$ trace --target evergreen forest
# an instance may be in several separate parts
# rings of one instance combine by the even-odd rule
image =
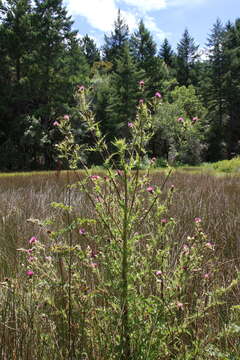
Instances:
[[[128,25],[119,11],[110,34],[105,35],[102,47],[98,48],[93,39],[87,34],[80,38],[77,31],[73,30],[73,20],[68,14],[62,0],[6,0],[0,2],[0,171],[35,170],[65,168],[67,164],[59,161],[55,145],[62,139],[57,125],[60,118],[69,117],[74,130],[75,140],[79,145],[81,162],[90,166],[103,164],[97,152],[83,151],[94,143],[93,137],[79,120],[79,114],[76,99],[76,93],[85,91],[103,134],[110,147],[115,138],[122,137],[129,138],[139,104],[151,102],[153,118],[152,126],[153,136],[147,147],[147,155],[143,161],[147,164],[153,158],[157,158],[156,165],[161,166],[168,162],[172,164],[196,164],[234,158],[240,151],[240,19],[224,24],[218,18],[210,30],[206,41],[207,55],[203,58],[200,54],[199,47],[186,27],[180,37],[175,51],[167,39],[158,46],[149,30],[141,19],[135,32],[130,33]],[[162,105],[154,107],[154,102]]]

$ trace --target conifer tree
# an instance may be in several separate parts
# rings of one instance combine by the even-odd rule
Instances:
[[[86,34],[81,40],[81,45],[83,52],[87,59],[89,65],[91,66],[96,62],[100,61],[100,52],[97,47],[95,41],[88,36],[88,34]]]
[[[166,37],[160,47],[159,54],[160,58],[164,61],[167,66],[171,67],[173,66],[173,62],[174,52],[167,38]]]
[[[145,74],[146,84],[146,90],[148,90],[150,96],[153,96],[155,92],[161,90],[161,85],[166,75],[164,66],[162,62],[157,55],[157,46],[149,30],[145,26],[143,20],[141,20],[138,27],[137,31],[131,36],[130,43],[130,49],[138,69],[140,70],[144,70]]]
[[[177,79],[180,85],[184,85],[186,86],[192,84],[194,81],[194,64],[196,61],[198,57],[197,52],[199,46],[195,45],[194,39],[190,35],[187,29],[185,29],[182,38],[178,44],[177,45]]]
[[[129,37],[129,30],[128,26],[122,16],[120,10],[118,10],[118,15],[116,20],[114,23],[114,28],[110,36],[105,35],[104,40],[105,40],[105,44],[104,44],[102,49],[103,53],[103,60],[105,61],[112,62],[114,71],[116,67],[116,62],[117,60],[121,55],[124,47],[128,41]]]
[[[116,71],[111,75],[110,84],[109,104],[107,108],[107,131],[110,138],[122,136],[127,137],[128,135],[128,123],[134,120],[136,110],[136,106],[140,98],[139,82],[142,78],[143,72],[137,70],[130,53],[128,45],[125,45],[123,49],[122,56],[117,60],[116,67]]]

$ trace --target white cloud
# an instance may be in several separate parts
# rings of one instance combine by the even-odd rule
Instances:
[[[69,11],[73,16],[80,15],[86,18],[89,24],[94,27],[102,31],[108,31],[112,29],[112,26],[117,15],[117,8],[116,4],[114,0],[67,0],[67,6]]]
[[[146,15],[144,18],[144,22],[146,26],[146,28],[152,32],[159,41],[163,41],[167,36],[167,39],[170,35],[170,33],[166,33],[158,27],[154,18]]]
[[[166,7],[166,0],[123,0],[126,4],[131,5],[138,8],[141,11],[147,12],[148,11],[158,10],[162,9]]]

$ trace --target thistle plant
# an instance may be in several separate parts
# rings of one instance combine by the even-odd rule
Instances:
[[[128,122],[129,138],[116,138],[111,147],[116,150],[110,153],[104,137],[101,132],[101,124],[96,122],[87,90],[81,86],[76,93],[80,121],[84,122],[95,141],[95,146],[80,146],[75,143],[70,117],[66,115],[55,124],[63,136],[63,140],[57,146],[60,158],[65,159],[75,172],[76,182],[68,185],[64,201],[51,203],[56,216],[45,220],[30,219],[32,223],[44,230],[43,239],[32,237],[27,247],[18,250],[23,266],[19,277],[25,277],[25,282],[20,286],[4,284],[2,295],[4,301],[17,309],[14,314],[19,326],[28,329],[21,341],[13,331],[10,335],[15,339],[18,358],[43,359],[51,359],[138,360],[182,360],[227,359],[230,354],[236,357],[239,353],[237,322],[237,304],[227,307],[226,300],[238,285],[238,279],[231,281],[225,286],[220,286],[221,268],[215,255],[215,244],[208,238],[203,229],[203,221],[197,215],[192,219],[193,231],[181,242],[173,236],[174,227],[180,220],[170,216],[176,190],[170,181],[172,169],[168,168],[164,181],[158,187],[153,181],[150,168],[145,171],[139,170],[143,158],[146,154],[146,147],[153,134],[151,110],[157,111],[163,99],[157,94],[150,103],[139,101],[135,122]],[[94,151],[102,155],[105,171],[100,173],[91,173],[82,160],[85,154]],[[1,318],[9,329],[14,319],[3,312]],[[224,311],[231,314],[231,324],[223,320],[222,315]],[[79,164],[84,168],[84,175],[76,170]],[[31,341],[36,345],[30,352],[28,345]],[[80,200],[84,204],[85,212],[79,205]],[[25,352],[19,353],[23,343]],[[5,347],[1,353],[7,353]]]

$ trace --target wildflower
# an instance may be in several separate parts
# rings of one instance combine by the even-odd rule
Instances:
[[[29,277],[32,277],[34,273],[32,270],[27,270],[26,273]]]
[[[80,228],[79,231],[80,236],[81,235],[85,235],[86,234],[86,230],[84,228]]]
[[[162,220],[161,218],[161,223],[163,226],[167,224],[168,222],[169,221],[165,218],[163,218]]]
[[[109,177],[108,176],[104,176],[104,180],[107,181],[109,180]]]
[[[156,157],[152,157],[154,158],[151,158],[150,162],[151,160],[151,163],[153,163],[157,160]]]
[[[139,105],[142,105],[144,102],[144,100],[142,99],[139,100]]]
[[[93,180],[97,180],[100,179],[100,176],[98,175],[92,175],[89,177]]]
[[[155,272],[155,275],[158,276],[162,276],[162,272],[163,271],[159,270]]]
[[[38,259],[34,256],[30,256],[30,258],[29,256],[27,260],[29,261],[27,262],[33,262],[37,260]]]
[[[187,255],[189,254],[189,249],[188,245],[184,244],[183,247],[183,253]]]
[[[147,187],[147,191],[152,194],[154,192],[154,188],[152,186],[148,186],[150,187]]]
[[[194,123],[198,121],[199,120],[198,117],[193,117],[192,119],[192,123]]]
[[[162,97],[161,93],[160,92],[156,92],[155,95],[156,98],[161,99]]]
[[[200,217],[197,217],[194,219],[195,223],[200,223],[202,221]]]
[[[203,278],[207,280],[208,278],[209,280],[210,274],[209,273],[205,273],[203,276]]]
[[[29,239],[29,244],[33,244],[37,242],[38,241],[36,237],[32,236],[34,237],[31,237],[30,241]]]
[[[78,90],[81,92],[82,92],[86,89],[85,88],[82,84],[81,86],[78,86]]]
[[[64,115],[63,119],[66,121],[69,121],[69,115]]]
[[[178,122],[183,123],[184,121],[185,120],[181,117],[180,116],[177,120]]]
[[[132,122],[128,122],[128,126],[129,128],[133,128],[134,124]]]
[[[143,87],[145,83],[144,82],[142,79],[140,82],[139,80],[139,86],[142,87]]]
[[[53,126],[59,126],[60,125],[58,121],[54,121]]]
[[[183,303],[179,302],[178,300],[176,304],[176,305],[178,309],[183,310],[184,306]]]
[[[123,171],[118,169],[117,172],[118,177],[119,176],[123,176]]]
[[[45,259],[50,262],[52,261],[52,257],[50,256],[46,256]]]
[[[98,266],[97,263],[92,263],[89,265],[93,268],[96,268]]]
[[[212,250],[214,250],[214,244],[210,243],[212,242],[207,242],[205,245],[206,247]]]

